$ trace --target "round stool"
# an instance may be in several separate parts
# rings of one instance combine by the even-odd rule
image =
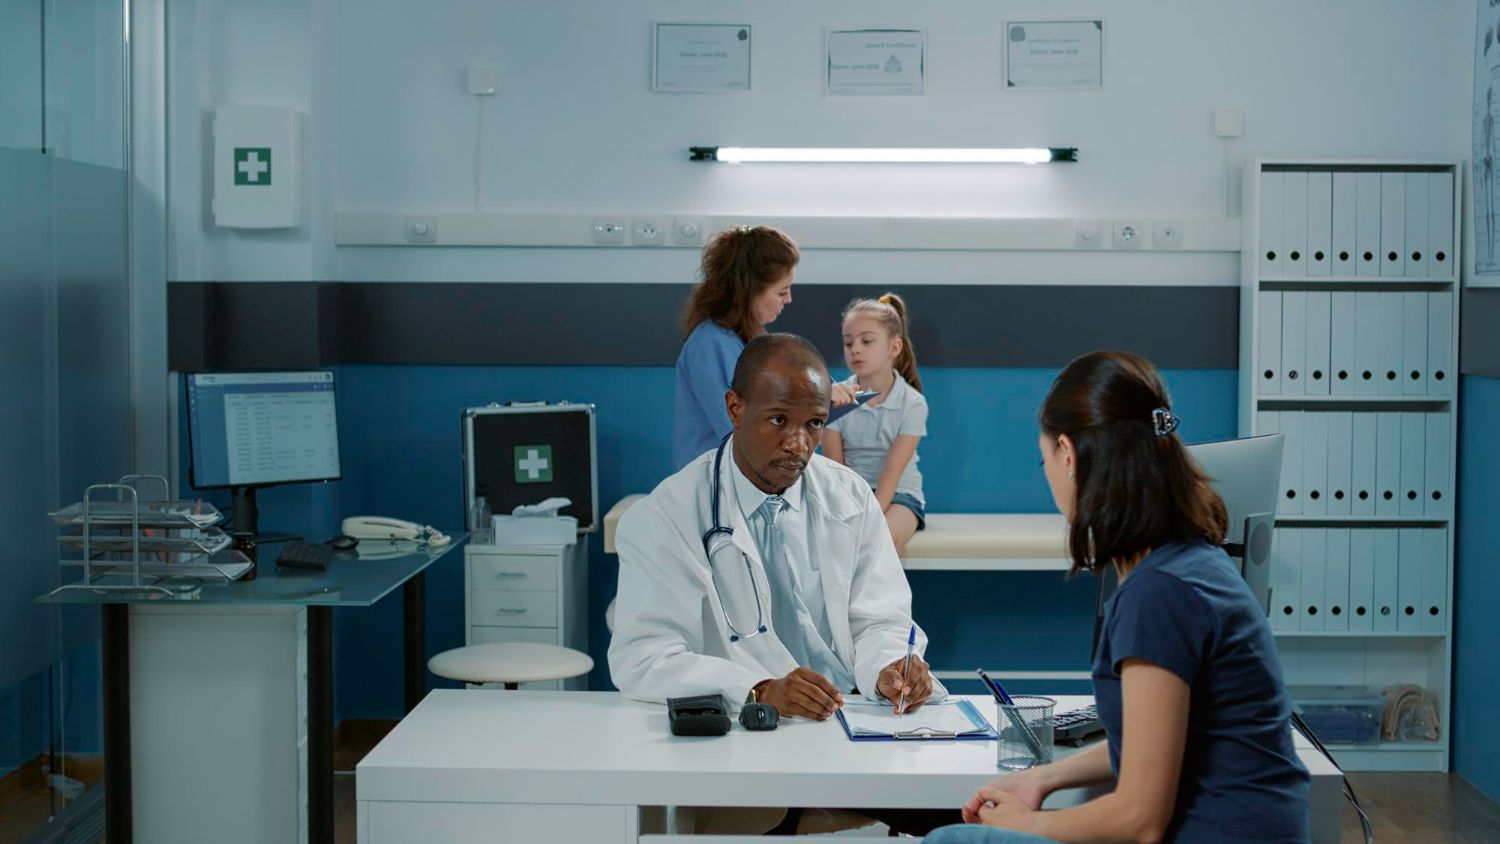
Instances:
[[[594,662],[587,654],[573,649],[554,645],[530,643],[494,643],[462,647],[439,653],[429,660],[428,669],[439,676],[468,683],[503,683],[506,689],[515,690],[521,683],[561,680],[583,675],[593,670]]]

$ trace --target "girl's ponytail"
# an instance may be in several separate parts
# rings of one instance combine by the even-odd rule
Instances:
[[[922,390],[921,379],[917,369],[916,358],[910,335],[907,309],[903,299],[893,291],[882,296],[879,301],[889,306],[895,313],[899,320],[900,328],[898,335],[902,342],[902,349],[894,363],[894,367],[909,384],[920,393]]]

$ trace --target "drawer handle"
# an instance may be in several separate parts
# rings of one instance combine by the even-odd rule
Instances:
[[[508,608],[499,608],[495,614],[523,614],[527,612],[527,609],[523,608],[514,609]]]
[[[527,576],[526,572],[497,572],[495,576],[502,579],[512,579],[523,578]]]

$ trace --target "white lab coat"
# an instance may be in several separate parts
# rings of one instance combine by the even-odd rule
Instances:
[[[628,698],[659,703],[670,697],[722,693],[733,707],[739,707],[757,682],[786,675],[798,666],[773,630],[731,644],[701,538],[713,526],[709,500],[715,451],[709,451],[666,480],[622,517],[615,536],[620,565],[615,625],[608,657],[613,681]],[[819,564],[835,652],[865,697],[877,700],[876,681],[881,668],[904,656],[911,624],[911,593],[879,504],[865,481],[848,468],[815,453],[802,476],[810,555]],[[765,625],[772,626],[771,598],[762,561],[735,494],[732,441],[724,453],[720,494],[720,523],[733,529],[735,549],[721,549],[717,576],[735,628],[750,633],[757,619],[753,587],[760,590]],[[923,655],[927,639],[919,627],[915,654]],[[947,691],[935,680],[932,700],[945,696]],[[741,551],[755,571],[752,588]]]

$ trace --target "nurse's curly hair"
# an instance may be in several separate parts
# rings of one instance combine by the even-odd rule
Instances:
[[[746,343],[765,332],[765,328],[754,316],[750,303],[770,285],[779,281],[792,271],[800,259],[800,251],[792,239],[779,230],[765,226],[737,226],[717,233],[709,241],[703,251],[700,283],[694,290],[683,315],[682,329],[685,337],[704,321],[710,320],[734,332]]]

